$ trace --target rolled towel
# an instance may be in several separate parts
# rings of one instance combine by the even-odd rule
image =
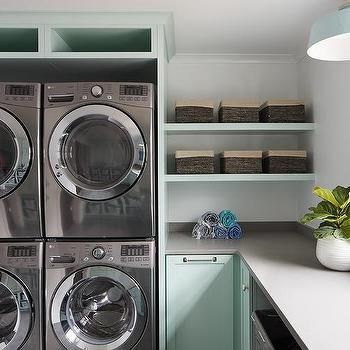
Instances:
[[[208,239],[213,238],[213,233],[211,229],[208,225],[204,224],[197,223],[194,227],[192,231],[192,237],[196,238],[197,239]]]
[[[242,234],[242,230],[239,224],[237,222],[236,224],[228,229],[228,235],[230,239],[240,239]]]
[[[221,225],[217,225],[219,226],[214,226],[212,229],[214,233],[214,238],[219,239],[228,239],[228,232],[226,228]]]
[[[216,213],[212,212],[205,212],[200,218],[198,222],[200,223],[204,223],[209,226],[212,227],[216,226],[220,223],[220,219],[218,215]]]
[[[222,224],[225,228],[229,228],[235,225],[237,221],[237,217],[229,210],[224,210],[220,212],[219,217]]]

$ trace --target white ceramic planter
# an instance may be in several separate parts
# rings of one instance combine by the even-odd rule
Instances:
[[[339,239],[337,239],[333,236],[317,240],[316,254],[317,258],[321,264],[330,269],[340,271],[350,271],[350,241]]]

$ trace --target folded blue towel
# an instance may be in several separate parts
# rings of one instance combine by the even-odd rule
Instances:
[[[208,225],[204,224],[197,223],[194,227],[192,231],[192,237],[196,238],[197,239],[208,239],[213,238],[213,233],[211,229]]]
[[[212,229],[214,233],[214,238],[219,239],[228,239],[228,232],[226,228],[220,225],[213,227]]]
[[[212,212],[207,212],[203,214],[199,220],[198,223],[204,223],[211,227],[216,226],[220,223],[220,219],[218,215],[216,213]]]
[[[228,237],[231,239],[240,239],[242,234],[242,230],[239,224],[237,222],[236,224],[228,229]]]
[[[220,212],[219,217],[221,222],[225,228],[229,228],[235,225],[237,221],[237,217],[229,210],[224,210]]]

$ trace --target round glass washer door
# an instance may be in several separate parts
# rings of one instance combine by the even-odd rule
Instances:
[[[105,200],[119,196],[131,188],[140,176],[146,160],[146,146],[141,132],[133,120],[125,113],[113,107],[104,105],[87,105],[73,110],[61,119],[56,126],[51,136],[49,144],[49,157],[51,168],[56,179],[64,188],[73,194],[88,200]]]
[[[23,127],[17,119],[12,114],[0,108],[0,198],[5,197],[18,187],[24,180],[29,170],[31,162],[32,153],[29,139]]]
[[[91,266],[78,271],[67,277],[57,289],[51,304],[51,319],[53,330],[62,344],[69,349],[82,350],[99,350],[132,349],[142,336],[147,320],[147,308],[145,298],[138,284],[129,276],[120,270],[106,266]]]
[[[33,316],[31,299],[24,286],[21,282],[6,272],[0,270],[0,349],[16,349],[20,348],[27,338],[32,328],[32,314]]]

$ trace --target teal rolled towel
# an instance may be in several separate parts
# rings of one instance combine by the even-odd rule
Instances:
[[[219,217],[222,224],[227,229],[233,226],[237,223],[237,218],[233,212],[229,210],[224,210],[220,212]]]
[[[242,230],[239,224],[237,222],[236,224],[229,228],[228,231],[228,237],[231,239],[240,239],[242,234]]]

